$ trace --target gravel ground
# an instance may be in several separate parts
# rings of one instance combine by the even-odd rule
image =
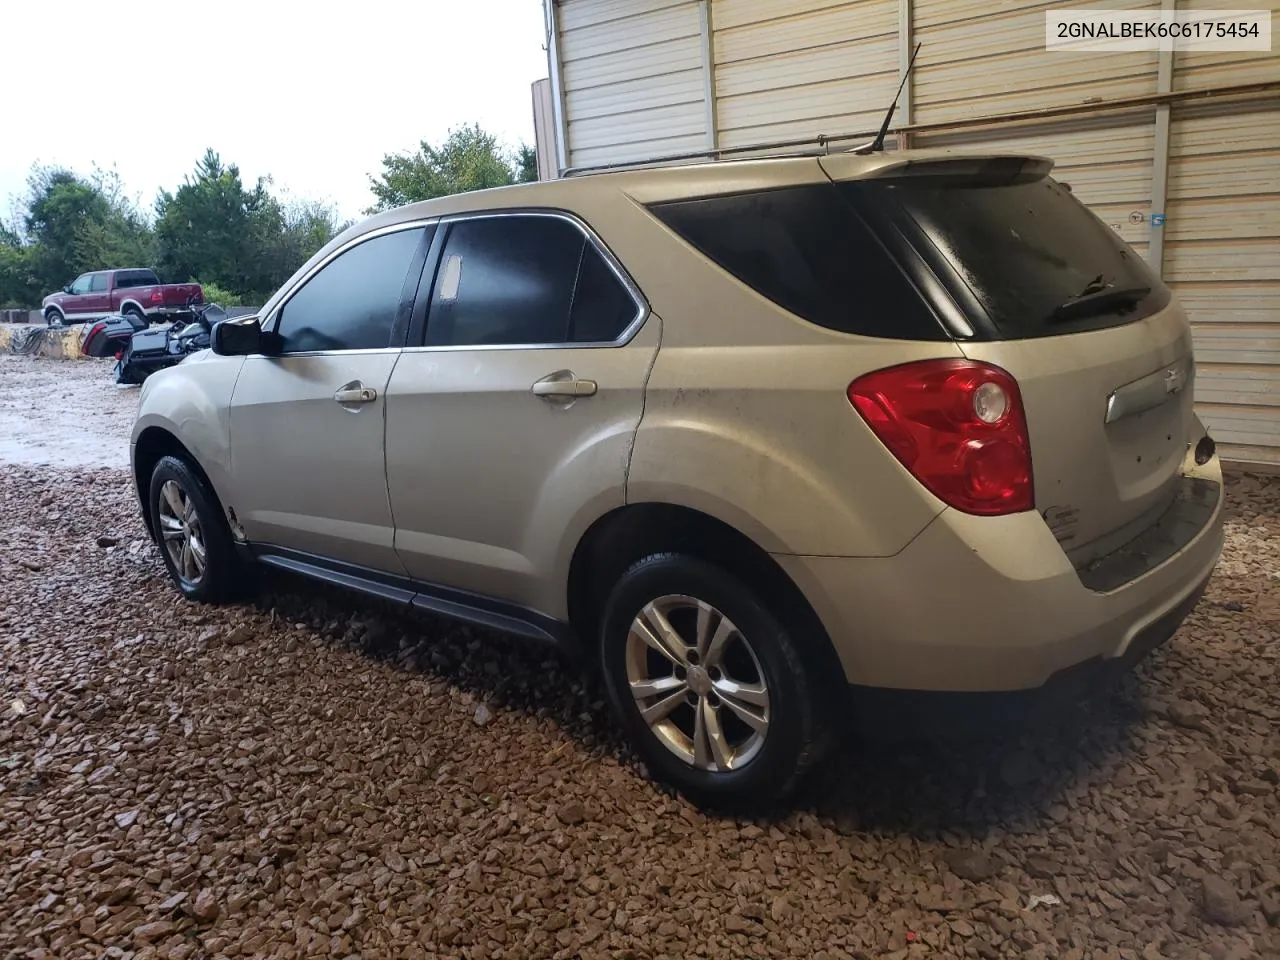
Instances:
[[[0,957],[225,957],[853,957],[1232,958],[1280,956],[1280,675],[1280,479],[1232,481],[1227,552],[1205,600],[1173,640],[1116,691],[1044,728],[999,742],[842,745],[788,812],[764,821],[709,818],[652,785],[617,738],[597,691],[544,651],[287,580],[263,580],[255,602],[226,609],[180,603],[144,533],[124,470],[0,464]],[[116,410],[130,410],[137,393],[110,393]]]
[[[66,467],[128,466],[128,438],[139,394],[137,387],[115,385],[111,372],[115,360],[61,360],[0,353],[0,383],[4,383],[4,394],[0,401],[0,462]]]

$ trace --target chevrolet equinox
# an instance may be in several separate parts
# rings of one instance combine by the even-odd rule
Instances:
[[[132,464],[144,517],[177,589],[194,601],[227,599],[251,561],[591,655],[623,727],[650,769],[699,803],[780,800],[822,753],[846,697],[868,688],[922,691],[1027,691],[1090,665],[1123,668],[1172,634],[1200,595],[1221,551],[1222,476],[1213,443],[1193,410],[1193,345],[1184,309],[1142,258],[1050,175],[1052,162],[1033,156],[913,151],[865,156],[850,153],[625,170],[453,196],[389,210],[347,230],[314,255],[254,316],[219,323],[211,348],[146,381],[132,438]]]

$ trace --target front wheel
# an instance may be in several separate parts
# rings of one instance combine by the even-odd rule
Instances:
[[[61,312],[50,308],[45,315],[46,323],[48,327],[60,327],[64,325],[64,318]]]
[[[187,599],[203,602],[219,602],[232,598],[238,581],[239,568],[232,540],[213,493],[185,460],[166,455],[157,463],[153,471],[149,488],[149,506],[154,534],[170,577]]]
[[[601,659],[607,693],[634,746],[652,771],[701,806],[765,808],[786,798],[820,755],[821,721],[818,692],[787,629],[740,580],[710,563],[681,554],[657,554],[637,562],[620,578],[607,602],[600,640]]]

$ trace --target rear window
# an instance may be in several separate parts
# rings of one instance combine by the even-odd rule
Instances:
[[[756,292],[807,321],[845,333],[909,340],[947,340],[944,329],[877,236],[830,185],[814,185],[657,204],[650,208],[652,213],[700,252]]]
[[[1007,185],[976,185],[954,178],[905,177],[898,180],[849,182],[838,187],[852,203],[894,206],[909,238],[932,263],[945,284],[976,301],[987,336],[997,339],[1024,339],[1118,326],[1146,317],[1169,304],[1170,292],[1141,257],[1059,183],[1049,178]]]
[[[115,284],[117,288],[124,288],[156,285],[160,284],[154,271],[138,269],[139,270],[122,270],[116,272]]]

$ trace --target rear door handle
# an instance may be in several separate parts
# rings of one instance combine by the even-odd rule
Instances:
[[[342,404],[359,404],[373,402],[377,396],[377,391],[370,387],[365,387],[357,381],[345,385],[337,390],[334,395],[334,400]]]
[[[559,371],[535,382],[532,386],[532,393],[536,396],[551,399],[572,399],[592,396],[597,393],[598,386],[594,380],[579,378],[570,371]]]

